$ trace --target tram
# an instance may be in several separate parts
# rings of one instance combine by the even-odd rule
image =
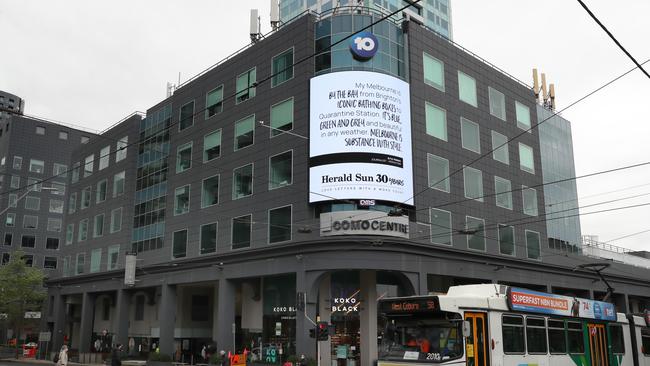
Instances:
[[[422,366],[426,365],[511,366],[650,366],[650,312],[646,311],[643,316],[617,313],[613,304],[605,302],[559,295],[495,284],[452,286],[446,295],[417,296],[381,299],[378,303],[379,320],[383,327],[380,337],[377,366]]]

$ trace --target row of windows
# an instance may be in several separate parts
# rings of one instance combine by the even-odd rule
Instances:
[[[128,135],[116,141],[114,154],[115,164],[125,159],[127,155],[128,141]],[[97,170],[100,171],[109,167],[111,152],[111,144],[102,148],[99,153],[98,158]],[[92,175],[94,170],[95,162],[95,154],[92,154],[85,157],[83,161],[83,176],[84,178]],[[72,174],[72,183],[79,181],[81,172],[81,162],[77,162],[73,165]]]
[[[109,231],[112,234],[120,231],[122,227],[122,207],[111,210],[111,219]],[[93,238],[103,237],[105,223],[104,214],[100,214],[93,217]],[[90,219],[86,218],[79,221],[77,240],[79,243],[88,239],[88,235]],[[67,225],[66,230],[66,245],[72,244],[74,240],[74,223],[72,223]]]
[[[37,244],[37,239],[35,235],[23,234],[21,237],[21,247],[28,248],[36,248]],[[60,239],[57,237],[46,237],[45,249],[52,250],[59,250],[59,243]],[[12,246],[14,234],[10,232],[5,232],[3,244],[5,246]]]
[[[43,267],[45,269],[56,269],[57,267],[58,261],[57,257],[44,256]],[[32,267],[34,264],[35,256],[30,254],[24,254],[22,257],[28,267]],[[6,265],[10,262],[11,258],[11,254],[7,252],[2,253],[2,257],[0,263],[0,265]]]
[[[69,134],[67,131],[58,130],[58,138],[62,140],[68,140]],[[46,133],[46,127],[42,126],[36,126],[35,129],[35,134],[38,135],[45,135]],[[89,137],[87,136],[81,136],[80,141],[83,145],[89,141]]]
[[[112,193],[113,198],[120,196],[125,192],[125,171],[121,172],[117,173],[113,176]],[[103,203],[107,198],[108,186],[108,179],[104,179],[97,182],[95,192],[94,190],[95,204]],[[91,186],[88,186],[82,189],[79,202],[79,208],[84,209],[89,208],[92,201],[93,191]],[[70,193],[68,205],[68,213],[71,214],[77,212],[77,192]]]
[[[26,196],[24,200],[24,205],[25,209],[35,211],[39,211],[41,208],[41,198],[33,196]],[[63,200],[53,199],[49,199],[49,212],[52,213],[63,214]],[[10,194],[8,197],[8,208],[16,208],[18,204],[18,196],[15,194]]]
[[[38,216],[28,215],[23,215],[23,221],[22,228],[27,229],[38,229]],[[62,224],[61,219],[55,218],[47,218],[47,231],[56,232],[60,232]],[[5,217],[5,227],[16,227],[16,213],[7,213]]]
[[[28,169],[28,171],[32,173],[43,174],[45,170],[45,161],[37,159],[30,159]],[[53,163],[53,176],[58,177],[67,177],[67,165],[57,163]],[[14,156],[12,164],[13,169],[17,170],[21,170],[23,165],[23,158],[19,156]],[[6,162],[6,157],[2,157],[0,160],[0,166],[5,166]]]
[[[118,268],[120,253],[120,244],[112,245],[105,249],[101,248],[93,249],[90,256],[90,264],[89,273],[95,273],[101,271],[102,265],[102,259],[104,250],[106,250],[106,261],[103,266],[107,271],[114,270]],[[68,256],[63,258],[63,275],[65,276],[85,274],[86,253],[82,252],[83,253],[77,253],[75,257],[75,262],[72,261],[72,257]]]
[[[434,208],[430,208],[430,239],[432,243],[447,245],[452,245],[453,234],[459,230],[455,230],[452,221],[452,212]],[[486,251],[486,239],[490,239],[486,236],[485,223],[484,219],[469,216],[465,216],[463,235],[465,237],[467,248],[482,251]],[[514,226],[499,224],[498,230],[499,253],[506,255],[515,256],[515,230]],[[537,231],[525,230],[526,252],[527,258],[537,260],[541,259],[540,235]]]

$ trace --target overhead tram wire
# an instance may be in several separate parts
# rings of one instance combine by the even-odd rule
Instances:
[[[597,193],[568,200],[550,203],[546,203],[545,206],[549,206],[558,205],[566,203],[573,202],[590,198],[596,197],[613,193],[616,193],[641,187],[649,186],[650,184],[650,183],[646,183],[644,184],[643,184],[632,186],[627,187],[615,190],[605,192]]]
[[[605,241],[605,243],[611,243],[611,242],[620,240],[634,236],[650,232],[650,229],[646,229],[648,230],[645,230],[622,236],[612,239]]]

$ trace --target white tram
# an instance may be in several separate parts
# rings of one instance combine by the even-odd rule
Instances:
[[[507,286],[486,284],[451,287],[446,295],[392,298],[379,300],[379,315],[384,327],[378,352],[378,366],[418,365],[521,366],[650,366],[650,312],[646,311],[645,317],[616,313],[613,304],[604,302],[545,293]]]

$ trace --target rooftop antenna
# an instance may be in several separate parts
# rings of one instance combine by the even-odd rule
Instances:
[[[270,13],[270,23],[273,31],[276,31],[279,27],[280,22],[279,13],[279,4],[278,0],[271,0]]]
[[[540,90],[539,89],[538,70],[535,68],[533,68],[533,89],[535,97],[537,102],[539,101],[539,94]]]
[[[549,86],[550,107],[550,109],[554,111],[556,107],[555,98],[555,92],[554,85],[552,82]]]
[[[541,73],[541,86],[543,102],[543,105],[546,106],[548,101],[547,87],[546,82],[546,77],[545,73]]]
[[[176,85],[169,82],[167,82],[166,91],[166,98],[169,98],[173,93],[175,89]]]
[[[250,38],[252,43],[256,43],[257,42],[261,39],[260,22],[260,18],[258,14],[258,9],[251,9],[250,12]]]

